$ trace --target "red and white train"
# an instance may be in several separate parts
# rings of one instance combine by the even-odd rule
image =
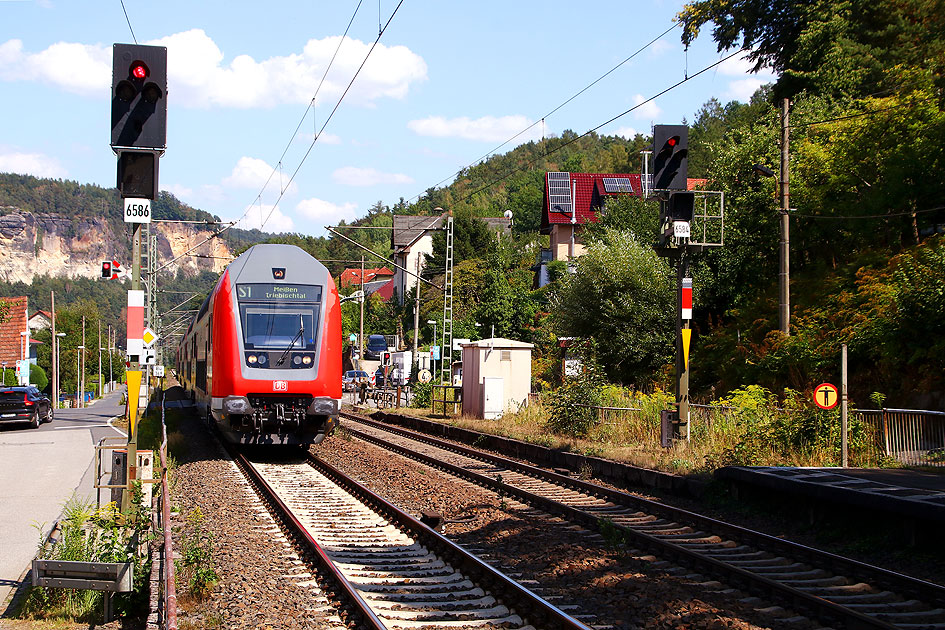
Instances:
[[[216,424],[226,438],[234,443],[268,445],[304,445],[320,443],[337,424],[342,394],[342,358],[341,311],[338,292],[331,274],[321,263],[300,248],[291,245],[263,244],[253,246],[230,263],[198,312],[179,345],[176,364],[179,383],[192,395],[202,415]]]

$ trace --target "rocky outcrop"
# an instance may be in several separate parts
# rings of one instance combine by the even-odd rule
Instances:
[[[130,268],[131,234],[131,223],[126,231],[117,233],[104,218],[70,217],[61,214],[24,212],[17,209],[3,208],[7,213],[0,215],[0,281],[31,283],[35,276],[98,278],[102,259],[115,259]],[[156,253],[158,268],[167,263],[166,270],[173,273],[179,270],[192,274],[205,270],[219,272],[229,263],[231,253],[225,242],[211,236],[213,231],[190,224],[153,222],[150,226],[152,234],[156,234]]]

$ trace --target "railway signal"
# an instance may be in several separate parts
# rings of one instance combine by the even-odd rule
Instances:
[[[103,279],[113,280],[125,277],[126,273],[118,261],[112,260],[103,260],[101,263],[101,272],[100,277]]]
[[[653,179],[653,189],[658,190],[687,190],[688,125],[655,125],[653,129],[654,170]]]
[[[113,45],[113,65],[111,123],[111,147],[162,149],[166,147],[167,79],[167,47],[124,44]]]

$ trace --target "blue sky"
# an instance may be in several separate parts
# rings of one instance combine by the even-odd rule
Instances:
[[[553,110],[672,26],[682,1],[617,2],[497,1],[456,2],[427,0],[389,1],[275,2],[124,0],[128,22],[120,1],[0,0],[0,171],[115,186],[115,158],[109,147],[112,43],[136,43],[168,46],[168,148],[160,163],[160,185],[186,203],[249,227],[325,236],[324,226],[364,216],[375,202],[412,201],[430,187],[447,185],[459,169],[473,164],[510,138],[532,126],[498,151],[503,154],[517,144],[568,130],[583,134],[722,58],[706,30],[686,53],[676,28],[547,118]],[[757,86],[774,79],[770,74],[749,74],[750,64],[735,57],[597,130],[604,135],[649,135],[652,124],[688,122],[709,98],[746,101]],[[339,106],[339,99],[388,19],[389,25]],[[315,92],[336,50],[338,54],[319,91]]]

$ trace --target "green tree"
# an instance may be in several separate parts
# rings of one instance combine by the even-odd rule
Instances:
[[[678,18],[683,27],[682,42],[688,46],[698,35],[701,26],[714,23],[713,37],[720,51],[741,48],[746,50],[757,70],[768,66],[779,75],[776,91],[778,96],[793,96],[804,91],[841,98],[859,97],[901,87],[899,72],[902,68],[929,68],[940,88],[945,82],[945,12],[939,0],[901,0],[891,3],[878,3],[868,0],[747,0],[736,2],[725,0],[696,0],[685,5]]]
[[[598,361],[610,380],[642,387],[651,382],[655,373],[672,358],[675,327],[674,306],[674,287],[669,266],[649,248],[640,245],[628,231],[614,231],[607,232],[606,238],[591,244],[586,254],[578,260],[576,272],[564,280],[553,300],[553,314],[558,335],[591,339],[598,349]]]

